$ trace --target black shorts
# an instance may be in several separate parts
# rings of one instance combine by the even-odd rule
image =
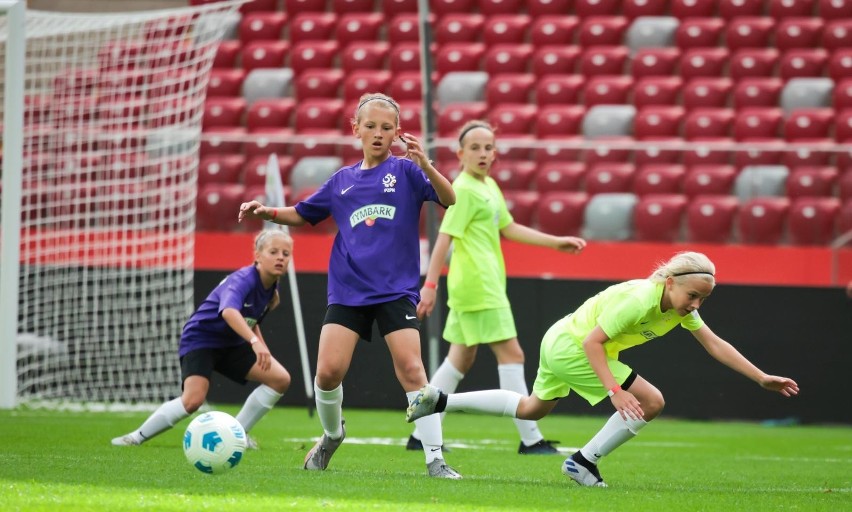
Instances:
[[[181,380],[182,384],[190,376],[201,376],[210,380],[214,370],[236,383],[243,384],[247,383],[246,376],[257,360],[256,354],[249,343],[244,343],[234,347],[201,349],[193,350],[180,358],[182,376]]]
[[[416,307],[408,298],[401,298],[393,301],[367,306],[347,306],[336,304],[329,305],[324,319],[323,324],[338,324],[357,332],[362,340],[371,341],[372,325],[375,321],[382,336],[404,328],[411,328],[419,330],[420,323],[416,315]]]

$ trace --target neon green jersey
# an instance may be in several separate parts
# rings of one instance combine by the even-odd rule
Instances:
[[[494,179],[487,177],[482,182],[468,173],[462,172],[453,183],[457,203],[448,208],[439,231],[453,237],[453,250],[448,273],[448,306],[459,311],[472,311],[509,306],[506,290],[505,266],[500,241],[500,230],[513,222],[500,189]]]
[[[617,359],[619,351],[642,344],[667,333],[679,324],[692,332],[705,325],[696,310],[685,316],[679,316],[673,309],[662,313],[660,304],[665,283],[655,283],[646,279],[639,279],[613,285],[587,300],[573,313],[563,319],[567,331],[575,343],[581,345],[586,337],[598,324],[610,339],[603,344],[608,357]]]

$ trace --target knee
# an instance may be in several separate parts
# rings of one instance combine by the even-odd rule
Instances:
[[[284,370],[280,373],[275,375],[266,385],[268,386],[280,394],[284,394],[289,388],[291,382],[291,378],[290,373]]]
[[[192,414],[198,410],[204,402],[204,397],[197,395],[184,395],[182,398],[182,403],[185,409],[188,414]]]
[[[648,398],[646,399],[646,403],[641,404],[644,413],[645,413],[646,422],[658,416],[662,411],[665,405],[665,399],[661,393],[658,392],[653,394]]]

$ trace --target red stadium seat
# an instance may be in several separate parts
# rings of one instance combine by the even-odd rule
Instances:
[[[560,46],[543,46],[535,50],[532,60],[532,70],[537,76],[542,77],[549,75],[567,75],[574,74],[577,68],[577,64],[580,59],[581,51],[579,47],[575,46]]]
[[[681,186],[685,173],[685,166],[678,164],[648,164],[640,167],[637,172],[633,185],[633,192],[638,196],[644,196],[650,194],[679,194],[681,191]]]
[[[835,138],[837,142],[846,143],[852,142],[852,109],[848,108],[838,112],[835,122]]]
[[[242,48],[241,42],[237,40],[225,40],[220,43],[213,61],[213,69],[227,69],[235,67]]]
[[[491,75],[507,73],[526,73],[530,67],[530,63],[534,50],[533,46],[528,44],[495,44],[486,51],[483,60],[483,69]]]
[[[269,156],[258,156],[247,160],[241,168],[243,184],[248,188],[265,185],[269,160]],[[290,156],[277,156],[278,167],[281,175],[281,182],[285,184],[289,183],[290,177],[294,163],[294,159]]]
[[[708,137],[700,139],[698,147],[684,151],[683,158],[683,163],[688,166],[701,165],[724,165],[730,163],[731,159],[731,150],[717,149],[713,147],[722,144],[732,144],[733,140],[726,137]]]
[[[735,115],[733,110],[724,108],[696,108],[687,114],[684,124],[684,137],[688,140],[699,140],[709,138],[729,137],[731,135],[733,123]]]
[[[665,48],[639,48],[635,53],[632,60],[631,69],[631,73],[635,79],[649,76],[662,77],[668,77],[674,74],[681,57],[681,53],[679,49],[674,47],[667,47]]]
[[[252,0],[240,6],[240,13],[261,12],[273,12],[278,10],[278,0]]]
[[[737,224],[739,233],[740,241],[745,244],[777,245],[781,242],[784,235],[790,203],[789,197],[759,197],[747,200],[741,206]]]
[[[762,138],[758,137],[748,142],[760,144],[760,148],[754,148],[744,151],[738,151],[734,153],[734,165],[740,168],[753,165],[780,165],[782,156],[787,146],[783,140],[774,137],[770,138]]]
[[[683,214],[687,205],[687,198],[679,194],[650,194],[640,198],[634,210],[633,218],[634,224],[634,234],[637,241],[664,242],[674,242],[680,239]]]
[[[528,104],[523,105],[511,104],[503,104],[490,109],[489,120],[494,127],[499,130],[500,135],[525,135],[532,132],[532,126],[535,120],[537,112],[536,106]]]
[[[725,22],[719,18],[688,18],[680,21],[675,33],[675,42],[677,46],[683,50],[691,48],[713,47],[718,46],[721,35],[725,27]]]
[[[341,47],[345,47],[351,43],[358,41],[375,41],[379,39],[380,32],[386,21],[383,15],[377,12],[348,12],[339,16],[334,33],[336,39]]]
[[[779,21],[776,27],[775,36],[775,44],[779,49],[783,51],[795,48],[809,48],[821,45],[824,24],[823,20],[819,18],[786,18]]]
[[[390,49],[389,43],[385,41],[355,41],[347,46],[341,53],[340,57],[342,70],[347,73],[351,73],[357,70],[376,70],[385,68]]]
[[[555,162],[545,162],[538,164],[538,171],[535,178],[535,188],[543,194],[547,192],[558,191],[576,191],[580,190],[582,184],[586,173],[586,168],[584,164],[579,162]]]
[[[535,124],[537,137],[542,138],[558,136],[570,136],[579,135],[582,121],[585,114],[585,108],[577,105],[561,105],[553,104],[539,107],[537,117]]]
[[[422,78],[420,72],[401,72],[399,73],[392,73],[390,81],[387,87],[389,92],[389,95],[398,101],[422,101]]]
[[[308,12],[324,12],[326,8],[326,0],[284,0],[284,10],[291,13]]]
[[[714,0],[674,0],[671,7],[672,15],[680,19],[691,18],[706,18],[715,16],[716,4],[718,3]]]
[[[527,39],[527,33],[531,23],[531,18],[525,14],[492,14],[486,20],[483,27],[483,41],[486,45],[501,44],[518,44],[525,43]]]
[[[202,187],[198,195],[196,211],[196,230],[201,231],[220,231],[225,227],[232,227],[236,230],[240,225],[234,221],[233,212],[238,211],[240,205],[245,199],[245,187],[241,184],[232,183],[224,184],[213,183]]]
[[[834,190],[838,180],[839,173],[836,167],[828,166],[804,166],[794,168],[787,178],[785,189],[787,196],[791,198],[808,197],[828,197],[834,195]]]
[[[779,74],[782,79],[786,80],[797,77],[822,77],[825,71],[828,61],[828,53],[822,48],[796,48],[787,51],[782,55],[779,64]]]
[[[534,17],[539,17],[545,15],[564,15],[573,9],[574,0],[530,0],[526,3],[526,7],[529,14]]]
[[[574,10],[577,15],[583,18],[591,16],[607,16],[618,13],[621,4],[621,0],[574,0]]]
[[[725,44],[731,52],[746,48],[763,48],[768,47],[774,31],[775,23],[772,18],[759,16],[755,17],[747,16],[749,17],[737,17],[729,20],[726,30],[725,39]]]
[[[852,166],[843,172],[838,180],[838,191],[840,199],[845,202],[850,203],[852,199]],[[844,211],[848,209],[844,207]]]
[[[764,2],[761,0],[721,0],[719,6],[719,15],[726,20],[732,20],[741,17],[753,17],[763,15]]]
[[[782,111],[777,108],[756,108],[744,108],[738,111],[734,124],[734,138],[739,141],[753,140],[758,139],[773,139],[779,136],[781,124],[783,119]]]
[[[493,165],[491,169],[490,175],[498,184],[502,190],[528,190],[535,176],[537,168],[535,163],[524,160],[518,161],[498,159]]]
[[[497,160],[519,160],[530,159],[535,150],[530,148],[530,145],[538,141],[531,135],[527,132],[522,133],[511,133],[506,137],[502,138],[497,145]],[[505,127],[497,133],[505,133]],[[532,123],[536,122],[534,116]],[[506,105],[515,107],[518,105]],[[513,139],[510,143],[507,139]],[[528,130],[532,131],[532,127]],[[492,118],[491,122],[494,123]]]
[[[509,211],[513,217],[516,223],[527,226],[531,225],[533,221],[533,217],[540,199],[538,192],[525,190],[506,190],[503,193],[506,204]]]
[[[588,195],[582,192],[560,191],[548,191],[541,196],[535,215],[538,220],[539,229],[546,233],[558,236],[580,236],[584,218],[585,208],[588,202]]]
[[[450,14],[463,13],[467,13],[471,12],[476,4],[476,0],[430,0],[430,8],[437,16],[442,17]]]
[[[402,42],[415,42],[419,41],[419,15],[416,13],[401,13],[392,18],[387,27],[387,40],[393,45]],[[432,23],[435,23],[433,18]]]
[[[241,95],[242,85],[245,78],[245,71],[241,69],[211,69],[210,78],[207,93],[207,98],[216,97],[235,97]]]
[[[634,165],[629,163],[607,162],[602,162],[591,165],[588,170],[585,181],[585,190],[589,195],[593,195],[601,193],[628,192],[632,191],[632,183],[636,173]]]
[[[822,44],[829,52],[840,49],[852,47],[852,21],[851,16],[845,19],[840,19],[828,21],[823,32]],[[852,2],[848,2],[851,6]]]
[[[332,38],[337,25],[338,18],[334,13],[318,12],[307,12],[293,11],[300,13],[294,15],[289,25],[289,41],[294,45],[306,41],[324,41]]]
[[[443,137],[456,137],[461,126],[469,120],[484,119],[488,110],[487,105],[483,102],[476,102],[474,103],[456,103],[450,104],[443,108],[439,114],[437,122],[439,135]]]
[[[238,154],[243,152],[243,143],[228,139],[235,137],[242,137],[247,133],[244,127],[214,127],[204,131],[200,146],[200,157],[202,158],[216,154]]]
[[[304,41],[295,44],[292,48],[290,56],[290,66],[297,76],[308,69],[315,68],[319,68],[328,69],[336,67],[335,63],[339,48],[336,41]]]
[[[586,80],[581,75],[563,74],[553,74],[541,76],[536,85],[535,94],[536,102],[540,107],[548,105],[573,105],[577,104],[580,97],[580,93]]]
[[[726,64],[730,57],[727,49],[720,47],[715,48],[691,48],[683,52],[680,63],[680,75],[686,80],[698,77],[710,77],[723,76]]]
[[[795,245],[829,245],[837,235],[836,227],[839,213],[841,209],[841,203],[839,199],[834,197],[807,197],[794,200],[790,208],[788,221],[791,243]]]
[[[418,13],[418,4],[417,0],[381,0],[382,10],[388,18],[394,15],[404,13]]]
[[[449,72],[456,71],[479,71],[481,68],[481,62],[486,50],[485,44],[480,43],[448,43],[440,46],[435,60],[435,67],[440,76]]]
[[[667,14],[669,1],[665,0],[624,0],[622,6],[622,11],[625,16],[632,19],[642,16],[663,16]]]
[[[682,149],[677,148],[684,140],[678,135],[677,137],[657,137],[645,139],[641,149],[636,149],[634,157],[634,163],[638,166],[643,166],[651,164],[676,164],[680,162]]]
[[[829,138],[834,119],[834,109],[828,108],[815,108],[813,109],[797,109],[789,113],[787,118],[784,123],[784,136],[787,141],[803,141]]]
[[[775,19],[779,19],[791,17],[808,17],[812,16],[816,2],[815,0],[768,0],[768,14]]]
[[[583,151],[578,147],[585,139],[581,136],[554,136],[552,137],[545,137],[545,147],[537,149],[533,152],[535,160],[541,165],[549,165],[553,163],[576,162],[583,160]]]
[[[742,48],[733,52],[730,63],[730,75],[735,81],[748,77],[769,77],[774,76],[779,60],[779,53],[777,49],[773,48]]]
[[[637,140],[643,140],[664,137],[680,136],[681,126],[685,114],[683,108],[679,106],[647,106],[639,110],[634,121],[634,135]]]
[[[245,155],[249,160],[255,157],[259,157],[268,158],[269,154],[283,155],[287,155],[291,153],[291,144],[288,142],[284,142],[274,139],[282,137],[293,137],[294,131],[289,128],[259,128],[252,132],[255,138],[245,144]]]
[[[621,16],[607,16],[594,16],[586,18],[581,21],[577,36],[578,44],[583,47],[602,46],[619,46],[624,44],[624,36],[629,24],[628,18]]]
[[[285,128],[290,126],[292,115],[295,109],[295,100],[292,98],[271,98],[269,99],[258,99],[249,106],[246,117],[246,126],[250,132],[262,128]]]
[[[852,77],[852,48],[842,48],[834,51],[828,64],[828,74],[836,83],[846,78]]]
[[[245,114],[247,106],[246,100],[240,97],[233,97],[231,98],[208,98],[204,105],[204,114],[202,122],[202,129],[206,130],[212,127],[237,127],[242,125],[242,119]]]
[[[739,208],[739,203],[735,196],[728,195],[702,195],[693,198],[689,203],[686,212],[687,237],[690,242],[699,243],[706,243],[725,244],[731,241],[732,227]]]
[[[584,103],[587,108],[595,105],[606,104],[627,104],[633,85],[633,81],[631,77],[626,75],[620,76],[595,76],[590,78],[585,85],[583,95]]]
[[[469,43],[479,41],[485,22],[485,17],[480,14],[473,14],[467,13],[448,13],[441,16],[434,29],[434,37],[436,42],[440,45],[451,43]]]
[[[331,0],[331,10],[339,16],[343,16],[349,13],[372,13],[374,6],[374,0]]]
[[[340,146],[334,143],[324,142],[331,137],[335,137],[340,135],[340,131],[336,129],[317,128],[319,129],[308,128],[299,131],[299,135],[305,138],[298,142],[293,143],[291,149],[292,158],[296,161],[306,157],[321,157],[338,156],[340,150]]]
[[[422,129],[421,117],[422,107],[422,102],[418,100],[419,101],[400,101],[400,127],[402,131],[410,133],[419,138],[422,137],[421,131]]]
[[[243,44],[253,41],[262,40],[281,40],[284,27],[287,22],[287,15],[282,12],[251,12],[243,15],[239,25],[239,38]]]
[[[784,85],[783,81],[776,77],[749,77],[738,80],[734,88],[733,97],[735,108],[740,109],[751,107],[775,107],[779,106],[780,95]]]
[[[392,77],[391,72],[384,70],[357,70],[348,74],[343,81],[343,99],[348,102],[355,102],[364,94],[388,90]],[[403,98],[392,95],[393,98],[398,101],[403,101]]]
[[[624,73],[629,56],[629,48],[622,46],[615,46],[613,47],[592,47],[588,49],[582,54],[579,64],[579,73],[587,76],[614,75],[621,75]]]
[[[294,84],[295,94],[296,98],[300,101],[312,98],[338,98],[340,95],[340,89],[343,82],[344,74],[343,70],[335,68],[331,69],[311,68],[305,70],[299,74]]]
[[[240,179],[240,175],[245,161],[245,156],[237,154],[229,155],[210,155],[200,160],[198,171],[198,184],[199,188],[210,183],[238,183]]]
[[[559,15],[542,15],[535,17],[532,21],[529,29],[530,35],[530,42],[537,47],[554,45],[563,46],[569,46],[574,44],[579,23],[579,19],[575,16],[561,14]]]
[[[699,108],[724,108],[728,106],[730,96],[733,89],[733,83],[729,78],[721,77],[698,77],[687,82],[683,88],[683,106],[688,109]]]
[[[648,106],[659,105],[677,105],[680,94],[683,84],[682,80],[677,76],[665,77],[651,76],[653,77],[644,77],[636,81],[633,93],[633,104],[640,109]]]
[[[633,138],[625,136],[614,136],[610,137],[599,137],[595,139],[597,144],[594,148],[586,151],[584,158],[589,171],[595,165],[599,163],[625,163],[632,160],[631,154],[631,150],[618,147],[621,143],[634,143]]]
[[[690,167],[683,179],[683,190],[685,195],[692,197],[711,195],[727,195],[732,193],[733,186],[737,171],[733,166],[727,165],[720,165],[702,164]]]
[[[401,42],[403,43],[394,44],[390,51],[388,68],[394,73],[407,72],[405,71],[419,72],[420,68],[420,42]]]
[[[497,15],[512,14],[518,12],[523,7],[526,2],[522,0],[479,0],[478,5],[481,12],[486,15],[492,16]]]
[[[852,18],[852,2],[849,0],[819,0],[819,5],[818,10],[821,17],[828,20],[846,18]]]
[[[791,168],[813,166],[825,166],[830,164],[834,152],[832,147],[834,144],[832,140],[828,138],[818,138],[816,139],[803,139],[799,141],[793,141],[799,143],[807,143],[809,147],[805,148],[798,148],[794,151],[784,151],[781,158],[781,163]]]
[[[291,47],[287,41],[279,40],[274,41],[262,40],[250,42],[243,46],[241,54],[241,62],[242,68],[248,72],[254,69],[261,68],[280,68],[284,66],[286,58]]]
[[[492,74],[486,85],[485,94],[487,104],[492,107],[499,104],[508,103],[528,103],[535,83],[535,76],[531,74],[521,73],[505,73],[501,74]]]
[[[343,100],[321,99],[318,98],[301,101],[296,105],[294,125],[297,132],[299,132],[309,129],[337,130],[343,113]]]

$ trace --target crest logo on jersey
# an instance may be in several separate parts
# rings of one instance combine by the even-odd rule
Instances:
[[[388,192],[396,192],[394,187],[396,182],[396,177],[389,173],[383,178],[382,183],[384,187],[383,192],[387,193]]]
[[[652,331],[648,330],[644,331],[642,331],[641,334],[646,340],[651,340],[657,337],[658,337],[658,335]]]
[[[369,227],[375,224],[376,219],[381,218],[392,220],[395,216],[396,207],[390,205],[378,204],[373,204],[362,207],[352,213],[350,217],[350,223],[353,228],[358,224],[363,222]]]

